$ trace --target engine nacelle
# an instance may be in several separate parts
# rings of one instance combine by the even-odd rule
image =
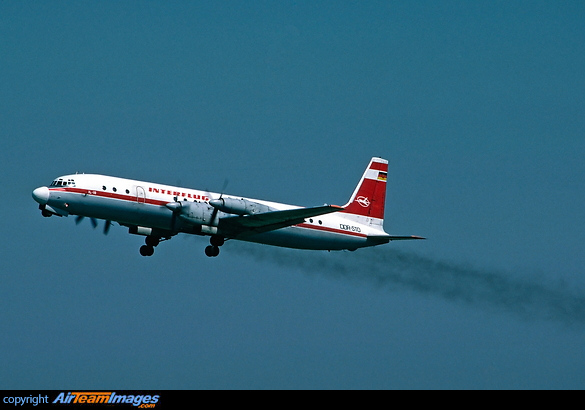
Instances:
[[[221,198],[219,199],[212,200],[208,202],[212,207],[226,213],[240,215],[240,216],[267,212],[276,211],[276,209],[256,202],[244,199],[226,198]]]
[[[181,201],[170,204],[179,204],[181,205],[171,206],[167,203],[167,207],[178,213],[178,217],[192,224],[201,225],[212,225],[213,223],[212,219],[214,216],[214,208],[208,204],[203,202],[195,202]]]

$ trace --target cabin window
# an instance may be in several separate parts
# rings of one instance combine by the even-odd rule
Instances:
[[[107,189],[106,186],[102,186],[102,189],[105,191]]]
[[[113,192],[117,192],[117,190],[114,186],[113,191]]]
[[[126,194],[129,194],[131,192],[127,189],[125,190]]]

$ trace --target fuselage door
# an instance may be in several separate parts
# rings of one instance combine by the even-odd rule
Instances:
[[[146,202],[145,191],[143,187],[139,186],[137,186],[136,189],[136,199],[138,203],[144,203]]]

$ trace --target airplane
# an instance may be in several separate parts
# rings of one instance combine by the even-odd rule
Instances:
[[[312,207],[302,207],[242,197],[95,174],[77,174],[58,177],[50,185],[34,189],[32,195],[44,217],[56,216],[61,217],[76,216],[76,224],[88,217],[95,229],[99,220],[105,220],[104,233],[108,233],[114,222],[127,228],[130,234],[145,236],[145,244],[139,248],[141,256],[152,256],[156,246],[180,233],[191,234],[210,237],[210,245],[205,248],[205,254],[209,257],[217,257],[226,240],[238,240],[289,248],[313,250],[350,250],[386,244],[395,240],[409,240],[426,239],[419,236],[398,236],[386,234],[383,228],[388,166],[388,161],[374,156],[370,162],[347,204],[343,206],[327,205]]]

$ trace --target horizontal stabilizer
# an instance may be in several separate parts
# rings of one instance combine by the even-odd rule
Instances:
[[[427,238],[418,236],[410,235],[412,236],[388,236],[388,237],[390,241],[397,240],[424,240]]]
[[[383,235],[369,235],[366,240],[371,243],[376,245],[389,243],[390,241],[399,240],[422,240],[427,238],[416,236],[403,236]]]

